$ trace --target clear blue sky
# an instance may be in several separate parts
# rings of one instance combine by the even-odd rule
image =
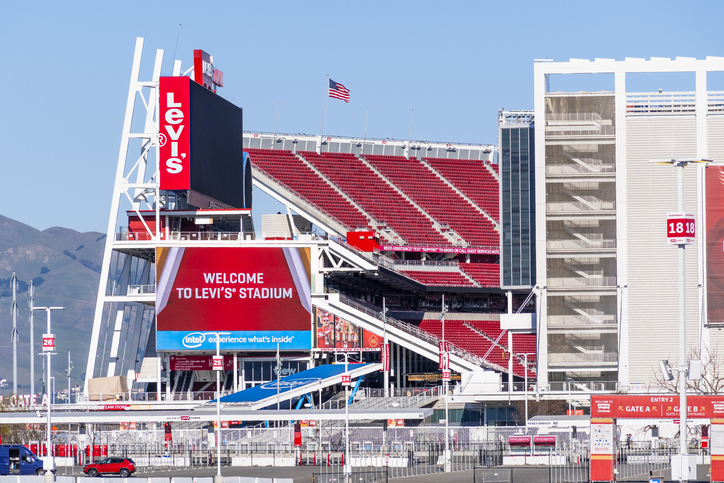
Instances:
[[[367,137],[407,139],[413,110],[412,138],[449,142],[496,143],[497,109],[531,109],[533,97],[533,59],[544,58],[565,61],[570,58],[686,57],[724,56],[720,25],[724,12],[724,1],[620,1],[598,2],[572,1],[366,2],[232,1],[218,0],[211,2],[168,1],[2,2],[0,17],[0,43],[4,51],[0,93],[0,213],[42,230],[57,225],[81,231],[106,231],[135,39],[145,37],[144,57],[147,63],[157,49],[165,49],[164,75],[170,73],[174,54],[189,67],[194,48],[214,54],[215,66],[225,73],[221,95],[244,108],[245,129],[272,133],[278,101],[279,105],[277,132],[318,134],[320,130],[327,75],[351,89],[351,103],[329,100],[324,133],[361,137],[368,107]]]

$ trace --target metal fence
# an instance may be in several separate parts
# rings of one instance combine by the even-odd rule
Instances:
[[[662,471],[671,468],[671,456],[678,453],[679,449],[676,445],[672,445],[661,447],[634,447],[624,447],[620,448],[614,460],[614,467],[617,473],[619,479],[641,476],[643,480],[647,480],[650,474],[660,476]]]
[[[491,467],[501,465],[505,451],[505,445],[501,443],[487,443],[457,445],[446,453],[444,443],[412,443],[393,445],[388,448],[363,447],[350,451],[346,469],[353,477],[353,481],[385,481],[390,478],[395,478],[442,473],[445,472],[446,461],[452,472],[470,471],[480,467]],[[342,452],[338,457],[323,461],[319,472],[315,474],[315,481],[328,482],[345,480],[345,464]]]

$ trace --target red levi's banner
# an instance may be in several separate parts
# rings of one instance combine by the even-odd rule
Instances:
[[[160,190],[187,190],[191,188],[190,163],[190,102],[189,85],[190,79],[186,77],[160,77],[159,82],[160,99],[159,115]]]
[[[591,396],[591,418],[614,418],[629,419],[644,418],[648,419],[679,418],[679,395],[633,396],[617,396]],[[724,396],[704,396],[688,395],[687,400],[688,409],[687,418],[724,418]]]
[[[710,324],[724,324],[724,167],[718,166],[708,166],[705,171],[706,201],[705,232],[706,248],[706,278],[707,320]]]

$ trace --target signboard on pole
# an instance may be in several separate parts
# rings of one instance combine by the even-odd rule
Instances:
[[[451,371],[448,369],[444,369],[442,372],[442,377],[443,381],[450,381],[451,377]]]
[[[349,374],[342,374],[342,385],[348,387],[351,385],[351,375]]]
[[[43,334],[42,343],[42,348],[43,352],[53,352],[55,349],[55,335],[53,334]]]
[[[444,370],[449,370],[449,342],[445,341],[446,342],[439,342],[439,369]]]
[[[221,356],[213,356],[213,370],[215,370],[220,371],[224,369],[224,356],[219,355]]]
[[[383,344],[381,352],[381,363],[382,367],[381,371],[386,372],[390,372],[390,365],[391,357],[390,350],[390,343],[385,343],[387,344]]]
[[[695,215],[692,213],[667,213],[667,238],[669,244],[690,244],[695,242],[696,235],[695,224]]]

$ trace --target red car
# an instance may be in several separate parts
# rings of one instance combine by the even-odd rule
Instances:
[[[109,457],[95,463],[85,465],[83,468],[83,472],[89,476],[94,477],[109,473],[116,474],[124,478],[129,476],[135,472],[135,464],[133,460],[129,458],[115,457]]]

